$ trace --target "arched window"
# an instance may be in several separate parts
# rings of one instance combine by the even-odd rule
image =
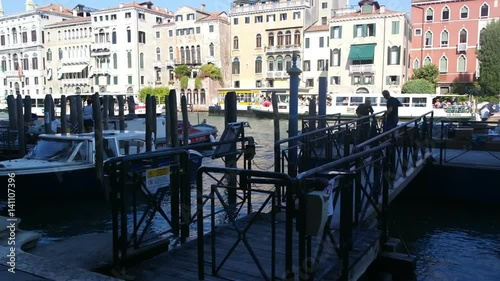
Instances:
[[[268,57],[268,71],[274,71],[274,57],[270,56],[272,57]]]
[[[425,35],[425,46],[428,47],[432,47],[432,40],[433,35],[431,31],[427,31]]]
[[[186,63],[189,64],[191,63],[191,55],[189,47],[187,47],[185,48],[186,58]]]
[[[488,17],[489,15],[489,8],[488,4],[485,3],[481,6],[480,11],[480,17],[483,18]]]
[[[13,44],[17,44],[17,32],[16,28],[12,28],[11,33],[12,31],[12,40]]]
[[[113,29],[112,32],[112,44],[117,44],[117,36],[116,29]]]
[[[233,49],[239,49],[239,40],[237,36],[236,35],[233,39]]]
[[[201,49],[200,45],[197,45],[196,49],[197,55],[197,63],[201,64]]]
[[[191,46],[191,53],[192,63],[195,64],[197,63],[196,54],[196,50],[194,46]]]
[[[256,37],[256,46],[257,48],[261,48],[262,46],[262,39],[260,34],[257,34]]]
[[[442,56],[440,60],[439,67],[440,74],[441,73],[447,73],[448,71],[448,59],[444,56]]]
[[[181,64],[185,64],[185,54],[184,47],[182,47],[180,48],[181,60]]]
[[[160,49],[158,46],[156,49],[156,59],[158,62],[161,61],[161,54]]]
[[[255,73],[262,73],[262,57],[258,56],[255,61]]]
[[[299,30],[296,30],[294,34],[294,44],[296,45],[300,45],[301,43],[301,34]]]
[[[459,43],[467,43],[467,31],[465,29],[461,29],[459,33]]]
[[[417,69],[420,68],[420,62],[418,58],[416,58],[413,63],[413,69]]]
[[[276,59],[276,70],[279,71],[283,71],[283,58],[282,56],[278,56]]]
[[[426,21],[433,21],[434,12],[432,8],[428,8],[426,11]]]
[[[441,33],[441,39],[440,46],[443,47],[447,47],[449,43],[449,34],[447,30],[443,30]]]
[[[215,54],[214,49],[214,44],[212,43],[210,43],[209,47],[209,51],[210,57],[214,57],[214,52]]]
[[[467,6],[463,6],[460,11],[460,17],[461,19],[465,19],[468,18],[468,14],[469,10]]]
[[[144,53],[140,53],[140,68],[143,69],[144,67]]]
[[[271,33],[269,33],[268,38],[268,46],[274,46],[274,35],[271,31]]]
[[[127,60],[128,68],[132,68],[132,55],[130,51],[128,51],[127,54]]]
[[[117,69],[118,67],[118,58],[116,53],[114,53],[113,56],[113,63],[114,69]]]
[[[18,70],[19,66],[18,55],[16,54],[14,54],[12,58],[14,63],[14,70]]]
[[[291,31],[287,30],[289,31],[286,31],[285,36],[285,44],[286,46],[290,46],[292,43]]]
[[[461,55],[458,59],[457,67],[457,71],[460,72],[464,72],[466,71],[467,67],[466,57],[463,55]]]
[[[281,32],[278,32],[277,37],[277,46],[282,46],[284,42],[283,39],[283,32],[279,31]]]
[[[240,63],[238,58],[234,58],[234,59],[232,63],[232,74],[240,74]]]
[[[422,65],[427,65],[432,64],[432,61],[430,57],[428,55],[424,60],[424,64]]]
[[[63,52],[61,48],[60,47],[58,51],[59,53],[59,60],[62,60],[63,56]]]
[[[441,20],[444,21],[448,21],[450,18],[450,11],[448,7],[446,5],[442,10]]]
[[[133,88],[132,87],[128,87],[127,89],[127,93],[129,94],[133,94]]]
[[[50,49],[48,49],[47,52],[47,61],[52,61],[52,53]]]
[[[169,58],[170,60],[174,60],[174,56],[173,47],[169,47]]]
[[[285,56],[285,69],[286,71],[292,67],[292,57],[290,55],[286,55],[288,56]]]

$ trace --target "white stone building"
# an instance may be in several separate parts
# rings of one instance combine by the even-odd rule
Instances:
[[[319,89],[319,77],[328,77],[329,57],[329,25],[314,25],[307,29],[304,34],[304,58],[302,66],[302,79],[310,94],[317,94]]]
[[[0,0],[0,56],[1,70],[0,77],[3,81],[0,84],[0,92],[5,96],[9,94],[33,95],[42,95],[46,93],[45,82],[45,54],[44,45],[48,39],[47,35],[44,30],[45,26],[67,19],[74,18],[71,11],[59,5],[53,4],[46,6],[37,8],[31,0],[26,0],[26,11],[11,15],[4,16]]]
[[[195,84],[195,79],[200,72],[200,67],[205,64],[213,64],[221,69],[223,83],[230,80],[230,52],[229,47],[230,26],[228,17],[225,12],[207,12],[203,4],[200,9],[184,6],[175,11],[173,21],[155,26],[156,50],[155,68],[157,80],[156,84],[175,89],[181,94],[186,94],[187,102],[196,105],[203,105],[212,104],[216,96],[215,89],[222,86],[219,82],[207,78],[202,80],[202,86],[198,89]],[[186,65],[192,70],[187,89],[181,89],[179,79],[175,77],[174,69],[180,65]]]
[[[163,8],[153,6],[151,2],[138,3],[132,2],[112,8],[99,10],[92,13],[91,22],[93,40],[90,51],[90,58],[89,77],[93,78],[94,91],[105,92],[138,94],[142,88],[155,85],[157,74],[154,67],[157,59],[156,50],[156,43],[154,26],[163,23],[171,21],[172,13]]]
[[[411,24],[408,13],[389,10],[374,1],[360,2],[360,10],[333,18],[329,21],[330,31],[330,49],[328,75],[330,93],[381,93],[385,88],[394,93],[401,93],[401,87],[407,80],[410,72],[409,57],[408,53],[410,45]]]

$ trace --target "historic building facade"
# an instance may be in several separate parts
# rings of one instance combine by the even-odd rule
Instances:
[[[93,81],[89,77],[90,48],[93,41],[91,22],[91,16],[86,17],[78,17],[45,26],[46,37],[45,50],[46,72],[46,85],[47,93],[71,94],[94,93]]]
[[[2,79],[0,91],[5,97],[9,94],[34,95],[48,93],[45,84],[45,55],[44,46],[49,38],[44,30],[45,26],[74,17],[71,11],[59,5],[53,4],[37,8],[31,0],[26,0],[26,11],[16,14],[4,16],[1,3],[0,4],[0,56],[1,68],[0,79]]]
[[[478,61],[476,51],[480,48],[479,41],[480,31],[485,28],[489,22],[500,19],[500,11],[497,0],[486,0],[482,1],[470,0],[459,1],[445,0],[413,0],[411,11],[414,31],[410,57],[412,69],[416,69],[426,64],[434,64],[439,68],[440,74],[437,92],[442,93],[450,92],[453,83],[472,83],[480,77]]]
[[[90,63],[88,75],[92,80],[94,91],[119,93],[138,94],[143,87],[154,87],[157,80],[157,73],[154,66],[157,59],[154,25],[172,21],[172,13],[165,9],[153,6],[151,2],[138,3],[132,2],[107,9],[97,10],[91,14],[92,42],[90,49]]]
[[[230,26],[228,17],[225,12],[206,12],[204,4],[199,9],[186,6],[181,7],[173,13],[173,20],[168,23],[159,24],[154,27],[156,43],[156,56],[154,65],[156,73],[156,85],[162,85],[173,88],[186,95],[187,102],[194,105],[207,105],[216,103],[216,89],[221,87],[230,81],[230,57],[229,44]],[[201,85],[196,85],[195,80],[200,73],[200,66],[211,63],[221,69],[222,78],[221,82],[207,78],[201,79]],[[187,65],[191,71],[188,84],[186,89],[182,89],[179,78],[174,73],[175,68],[181,65]]]
[[[410,73],[409,52],[411,41],[411,25],[408,13],[389,10],[374,1],[362,1],[358,11],[333,17],[329,22],[329,54],[328,69],[329,93],[381,93],[385,88],[395,93],[401,93],[401,87],[409,77]],[[322,56],[319,60],[325,60]],[[316,67],[312,61],[312,67]],[[306,43],[305,49],[309,48]]]

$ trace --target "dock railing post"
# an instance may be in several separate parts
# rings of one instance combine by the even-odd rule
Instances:
[[[297,146],[299,141],[295,138],[298,134],[298,91],[300,79],[299,75],[303,72],[297,67],[297,56],[294,52],[292,59],[292,67],[287,71],[289,75],[289,86],[290,84],[289,93],[289,114],[288,133],[288,137],[292,138],[288,144],[289,148],[288,171],[288,175],[293,178],[297,176],[297,168],[298,164],[297,162],[298,154],[297,156],[298,150]]]
[[[146,151],[148,152],[152,150],[152,146],[151,142],[152,138],[152,111],[152,97],[148,94],[146,97],[146,129],[146,133],[145,131],[146,137],[145,136],[146,142]]]
[[[236,92],[228,92],[225,97],[225,108],[224,112],[225,122],[226,127],[228,123],[237,122],[237,107]],[[236,192],[236,175],[230,174],[228,176],[228,186],[232,188],[227,189],[228,195],[228,203],[230,207],[235,208],[236,206],[237,195]],[[237,166],[235,151],[230,151],[233,152],[225,157],[225,166],[229,168],[236,168]]]
[[[177,101],[175,88],[169,91],[168,100],[169,109],[168,110],[169,114],[166,121],[170,124],[169,129],[170,127],[169,135],[165,136],[170,140],[170,145],[174,148],[179,146],[178,132],[177,127]],[[171,205],[172,227],[172,231],[174,235],[179,236],[180,226],[180,211],[179,207],[180,203],[180,183],[176,175],[173,177],[171,177]]]
[[[341,280],[349,280],[349,253],[352,248],[353,219],[353,185],[352,176],[348,175],[342,178],[340,184],[341,191],[340,192],[340,231],[339,235],[340,245],[339,244],[340,251],[340,255],[342,262],[342,274]]]

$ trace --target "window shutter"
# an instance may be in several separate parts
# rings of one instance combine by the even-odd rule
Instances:
[[[376,24],[373,24],[373,36],[376,36]]]
[[[339,49],[338,52],[338,65],[336,66],[340,66],[341,64],[341,49]]]
[[[339,26],[339,39],[343,38],[342,37],[342,26]],[[331,38],[333,38],[332,36]]]
[[[330,49],[330,66],[333,66],[333,51],[334,50]]]
[[[398,46],[397,58],[396,63],[398,65],[400,65],[401,51],[401,46]]]
[[[353,38],[356,38],[356,35],[357,25],[354,25],[353,28]]]
[[[367,35],[367,26],[368,25],[364,24],[362,26],[362,37],[366,37]]]
[[[400,76],[398,76],[400,75],[396,76],[396,84],[399,85],[400,85]]]
[[[388,47],[387,50],[387,65],[391,65],[391,47]]]
[[[332,25],[330,28],[330,38],[334,38],[334,28]]]

